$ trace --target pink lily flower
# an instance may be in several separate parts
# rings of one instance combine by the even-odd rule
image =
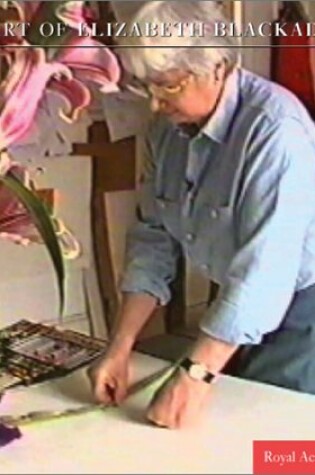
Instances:
[[[2,238],[21,245],[27,245],[39,235],[36,228],[30,218],[29,214],[25,208],[12,192],[0,182],[0,238]],[[2,152],[1,157],[1,168],[0,173],[4,173],[9,169],[28,187],[30,187],[30,183],[29,176],[25,168],[17,164],[11,162],[8,156],[5,152]]]
[[[61,115],[68,121],[73,121],[77,119],[81,111],[89,105],[91,100],[91,93],[84,81],[91,81],[98,85],[103,92],[113,92],[118,90],[117,84],[120,78],[120,68],[116,57],[109,49],[90,37],[76,37],[76,30],[67,44],[62,46],[68,46],[59,50],[52,61],[47,60],[45,49],[31,47],[17,48],[11,43],[3,51],[8,60],[9,72],[0,86],[0,151],[16,142],[26,134],[35,117],[40,101],[48,88],[61,94],[65,98],[68,111],[61,111]],[[68,18],[70,25],[77,25],[78,20],[83,21],[82,10],[83,2],[68,2],[68,5],[63,5],[62,16],[65,22]],[[20,45],[29,46],[25,40],[19,39]]]
[[[26,135],[36,117],[36,113],[47,90],[55,91],[65,99],[66,106],[60,111],[60,115],[66,120],[71,122],[77,119],[81,112],[91,103],[91,92],[88,83],[95,83],[104,93],[118,91],[117,85],[120,78],[120,68],[116,56],[102,44],[90,37],[78,37],[77,26],[79,22],[84,22],[84,2],[71,1],[62,4],[58,12],[59,17],[74,31],[67,38],[67,43],[57,51],[52,60],[47,58],[45,48],[33,47],[22,37],[0,37],[0,42],[3,47],[0,51],[0,56],[6,60],[8,72],[0,84],[0,175],[5,173],[6,169],[13,169],[24,181],[27,176],[26,171],[21,167],[8,163],[4,166],[3,159],[5,155],[4,151],[11,145],[16,143]],[[0,237],[5,237],[23,244],[27,243],[35,228],[29,215],[12,193],[11,194],[0,181]],[[32,21],[39,11],[42,2],[10,2],[17,5],[17,10],[22,21]]]

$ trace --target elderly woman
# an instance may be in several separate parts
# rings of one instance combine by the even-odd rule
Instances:
[[[181,251],[199,271],[220,285],[219,294],[203,316],[200,325],[200,335],[181,363],[182,368],[153,400],[147,414],[149,420],[158,425],[173,428],[182,427],[197,420],[222,371],[239,349],[241,354],[235,371],[238,376],[309,393],[315,392],[315,129],[307,111],[291,93],[281,87],[238,67],[237,49],[232,47],[232,38],[211,36],[212,24],[224,20],[214,2],[176,2],[161,1],[147,3],[137,15],[137,22],[203,22],[209,35],[202,37],[180,38],[183,48],[127,49],[121,52],[122,61],[126,69],[138,79],[150,96],[153,110],[158,113],[147,136],[147,160],[141,190],[138,223],[129,235],[126,271],[122,287],[124,297],[118,325],[105,358],[92,369],[91,374],[96,398],[102,402],[121,401],[126,394],[128,360],[137,335],[158,304],[166,305],[170,298],[169,286],[175,276],[177,258]],[[155,46],[170,46],[174,38],[154,38]],[[149,46],[152,38],[137,38],[139,46]]]

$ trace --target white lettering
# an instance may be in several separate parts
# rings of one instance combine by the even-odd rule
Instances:
[[[284,466],[284,464],[288,464],[295,463],[296,459],[296,455],[294,451],[290,453],[286,454],[276,454],[271,451],[265,451],[264,454],[264,462],[266,463],[270,463],[277,464],[280,466]]]
[[[249,22],[246,29],[245,30],[243,34],[244,37],[255,37],[256,35],[254,26],[252,22]]]
[[[176,27],[178,32],[177,36],[180,37],[185,37],[185,32],[186,26],[187,28],[189,24],[184,22],[176,22],[174,25],[174,27]]]
[[[288,35],[284,29],[283,28],[288,24],[286,23],[280,25],[279,23],[275,23],[275,29],[274,33],[276,37],[278,37],[282,36],[287,37]]]
[[[116,23],[115,26],[116,30],[115,31],[115,37],[127,37],[126,24],[126,22],[120,23],[122,24]]]
[[[63,23],[62,22],[58,22],[56,26],[57,34],[57,36],[61,36],[65,33],[66,29],[66,25]]]
[[[4,36],[15,36],[15,32],[13,31],[15,28],[15,24],[10,22],[5,22],[4,25]]]
[[[53,35],[54,33],[54,26],[52,23],[48,22],[45,22],[40,25],[39,30],[40,34],[45,37],[49,37]]]
[[[79,23],[78,26],[78,36],[81,37],[86,37],[90,36],[90,30],[87,24],[85,23]]]
[[[230,23],[229,28],[229,36],[236,37],[242,37],[242,32],[238,32],[237,26],[236,23]]]
[[[17,25],[20,31],[20,33],[22,36],[26,36],[27,32],[26,30],[30,27],[30,23],[28,22],[25,22],[21,23],[17,23]]]
[[[297,35],[297,36],[302,37],[303,35],[302,28],[301,30],[301,25],[299,23],[295,23],[294,27],[291,34],[292,38],[294,35],[295,37],[297,32]]]
[[[147,26],[146,31],[146,36],[151,37],[157,37],[159,34],[158,28],[158,24],[152,23],[145,25]]]
[[[310,463],[315,463],[315,454],[309,454],[305,451],[302,451],[302,453],[299,458],[300,463],[301,462]]]
[[[106,25],[106,36],[110,37],[114,35],[113,31],[113,27],[112,23],[108,22]]]
[[[214,26],[214,36],[217,37],[226,37],[227,33],[226,28],[227,28],[225,23],[223,22],[216,22]]]
[[[197,22],[199,23],[191,23],[189,26],[189,35],[187,36],[194,37],[204,37],[205,34],[204,29],[204,24],[201,22]]]
[[[266,36],[271,37],[271,33],[272,23],[270,22],[264,22],[259,25],[258,30],[259,36],[263,36],[264,37]],[[266,26],[268,28],[268,32],[266,34],[265,30]]]
[[[172,23],[162,23],[161,25],[161,29],[160,36],[163,37],[172,37],[172,31],[173,27]]]
[[[272,458],[273,455],[271,451],[265,451],[264,454],[264,462],[268,462],[272,463],[273,459]]]
[[[132,37],[139,37],[143,36],[139,25],[139,24],[134,23],[132,27],[130,33],[129,31],[129,36]]]

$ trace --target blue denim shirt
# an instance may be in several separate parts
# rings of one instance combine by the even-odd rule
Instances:
[[[281,87],[242,69],[237,69],[228,78],[226,88],[214,115],[199,133],[192,138],[162,117],[155,119],[147,140],[147,160],[140,192],[139,221],[128,236],[127,266],[121,289],[127,292],[146,292],[157,297],[163,305],[170,300],[169,286],[176,274],[176,261],[181,251],[206,276],[220,284],[220,291],[216,300],[208,308],[200,323],[201,331],[213,337],[233,344],[259,344],[263,335],[276,329],[281,322],[295,291],[315,283],[315,127],[306,110],[292,94]]]

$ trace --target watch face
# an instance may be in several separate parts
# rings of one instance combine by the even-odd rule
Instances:
[[[192,378],[200,381],[203,380],[207,373],[207,371],[202,365],[198,364],[193,364],[190,368],[189,373]]]

